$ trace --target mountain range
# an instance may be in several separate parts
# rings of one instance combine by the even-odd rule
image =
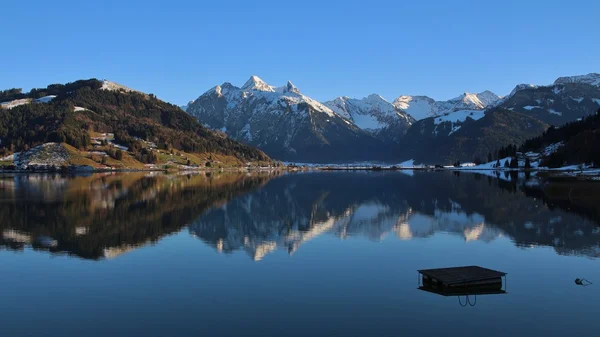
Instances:
[[[375,127],[366,131],[360,128],[352,119],[352,114],[340,115],[327,106],[303,94],[290,82],[283,86],[277,87],[269,85],[257,76],[252,76],[243,86],[237,87],[229,83],[215,86],[189,104],[186,111],[200,121],[204,126],[224,132],[233,139],[255,146],[277,159],[291,161],[319,161],[323,162],[377,159],[392,159],[391,151],[382,147],[386,144],[374,135],[387,132],[386,127],[391,128],[399,125],[405,131],[413,120],[403,113],[404,122],[389,118],[388,111],[383,111],[379,117],[382,122]],[[373,149],[378,149],[378,153],[374,153]]]
[[[509,144],[518,144],[541,133],[551,125],[557,126],[594,114],[600,106],[600,74],[592,73],[587,75],[558,78],[553,84],[544,86],[523,84],[517,85],[510,94],[502,97],[487,90],[477,94],[467,93],[446,101],[437,101],[429,97],[401,95],[391,102],[376,94],[360,99],[345,96],[321,103],[303,94],[290,82],[280,87],[271,86],[257,76],[253,76],[241,87],[226,83],[214,87],[182,108],[206,126],[224,132],[234,139],[259,148],[274,158],[287,161],[318,162],[382,161],[399,162],[410,159],[423,163],[447,163],[457,161],[472,161]]]
[[[445,101],[437,101],[427,96],[411,96],[403,95],[394,100],[393,105],[397,108],[409,114],[413,117],[418,120],[430,117],[434,117],[448,113],[461,110],[483,110],[492,105],[502,98],[489,91],[485,91],[477,94],[465,93],[453,99]]]
[[[226,163],[237,166],[251,162],[268,162],[270,158],[297,163],[402,162],[411,159],[418,163],[445,164],[481,159],[503,147],[536,137],[552,126],[557,127],[593,114],[600,108],[600,74],[592,73],[588,75],[561,77],[549,85],[518,84],[508,95],[501,97],[487,90],[476,94],[466,93],[448,101],[437,101],[426,96],[400,96],[391,102],[376,93],[363,98],[339,97],[329,101],[320,102],[306,95],[289,80],[284,86],[273,86],[254,75],[241,88],[227,82],[212,88],[181,108],[158,99],[154,95],[141,92],[113,82],[93,79],[64,84],[54,84],[25,93],[18,89],[0,90],[0,163],[25,165],[23,157],[35,163],[49,151],[59,155],[55,165],[79,164],[99,168],[131,167],[140,168],[159,165],[208,166],[209,162]]]

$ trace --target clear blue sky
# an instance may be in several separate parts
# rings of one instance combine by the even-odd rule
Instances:
[[[227,81],[240,86],[254,73],[273,85],[283,85],[289,78],[306,94],[322,101],[342,95],[363,97],[371,93],[379,93],[390,101],[402,94],[425,94],[437,99],[449,99],[465,91],[478,92],[487,89],[505,95],[518,83],[550,84],[557,76],[600,72],[600,1],[526,1],[338,1],[152,1],[6,1],[2,3],[0,58],[0,88],[20,87],[27,89],[92,77],[112,80],[178,104],[195,98],[213,86]]]

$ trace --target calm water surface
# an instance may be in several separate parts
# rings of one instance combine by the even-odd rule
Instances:
[[[407,171],[403,172],[274,174],[246,175],[219,174],[207,175],[122,174],[73,177],[35,175],[0,175],[0,336],[399,336],[412,334],[434,336],[599,336],[600,324],[600,241],[598,185],[547,183],[516,177]],[[477,265],[507,272],[506,294],[477,296],[475,306],[461,307],[458,297],[447,297],[418,290],[417,269],[459,266]],[[583,277],[597,284],[586,287],[575,285],[574,279]]]

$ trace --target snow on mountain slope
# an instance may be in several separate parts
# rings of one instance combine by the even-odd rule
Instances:
[[[471,118],[474,120],[478,120],[484,116],[484,110],[459,110],[439,116],[434,118],[434,122],[436,125],[445,122],[464,122],[467,118]]]
[[[243,90],[253,90],[269,92],[275,92],[275,88],[274,87],[269,85],[257,76],[253,75],[241,88]]]
[[[560,77],[552,85],[541,85],[521,84],[516,86],[511,93],[494,104],[495,107],[520,113],[533,117],[551,125],[559,125],[582,118],[596,112],[598,108],[597,100],[600,96],[600,74],[591,73],[587,75]]]
[[[137,92],[146,95],[146,94],[137,90],[132,89],[123,85],[119,84],[118,83],[106,80],[102,80],[102,85],[100,89],[104,90],[115,91],[116,91]]]
[[[494,107],[499,106],[507,101],[512,97],[519,91],[529,89],[533,89],[538,88],[538,86],[533,84],[526,84],[522,83],[524,84],[519,84],[515,86],[515,87],[511,92],[511,93],[501,98],[492,104],[491,103],[490,107]]]
[[[436,101],[426,96],[399,96],[393,103],[394,106],[399,109],[404,111],[410,115],[417,120],[429,117],[434,117],[437,113],[436,105]]]
[[[10,101],[0,103],[0,107],[3,108],[7,109],[11,109],[18,106],[33,103],[31,102],[38,103],[48,103],[53,100],[57,96],[55,95],[49,95],[36,99],[32,100],[31,98],[18,99]]]
[[[475,95],[476,97],[482,105],[482,106],[486,107],[489,106],[499,100],[501,97],[488,90],[487,90]]]
[[[349,120],[361,129],[383,139],[398,140],[412,124],[415,120],[405,112],[397,108],[378,94],[372,94],[362,99],[354,99],[347,97],[339,97],[331,101],[322,103],[339,115]]]
[[[554,83],[555,85],[557,84],[576,83],[583,83],[592,85],[596,86],[600,86],[600,74],[598,73],[589,73],[591,74],[574,76],[559,77]]]
[[[55,98],[56,98],[56,95],[49,95],[36,99],[35,100],[36,103],[47,103],[51,101]]]
[[[436,101],[426,96],[400,96],[392,103],[395,107],[408,113],[417,120],[423,119],[428,117],[432,117],[460,110],[483,110],[492,105],[501,98],[490,91],[486,91],[476,94],[466,92],[458,97],[445,101]]]
[[[554,81],[554,84],[550,85],[519,84],[507,95],[496,101],[492,106],[499,106],[507,102],[519,92],[527,90],[550,88],[553,94],[557,95],[560,94],[564,85],[573,84],[587,84],[600,87],[600,74],[596,73],[591,73],[586,75],[580,75],[560,77]],[[581,103],[583,97],[573,98],[577,103]],[[532,104],[531,106],[536,106]]]
[[[17,99],[10,101],[2,102],[0,103],[0,107],[4,108],[5,109],[11,109],[18,106],[31,103],[31,99],[27,98],[23,99]]]
[[[256,146],[275,158],[285,160],[314,162],[318,157],[320,162],[327,157],[345,156],[352,157],[363,155],[369,151],[362,153],[361,147],[374,146],[376,139],[362,130],[350,120],[339,115],[323,104],[303,94],[290,82],[280,87],[271,86],[257,76],[252,76],[241,88],[228,83],[215,86],[200,96],[187,107],[187,112],[209,128],[221,130],[234,139]]]

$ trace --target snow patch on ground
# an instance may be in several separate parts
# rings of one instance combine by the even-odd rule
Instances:
[[[50,95],[46,96],[36,99],[35,102],[40,103],[47,103],[51,101],[55,98],[56,98],[56,95]]]
[[[557,142],[546,147],[543,151],[544,156],[548,156],[553,153],[557,151],[562,145],[563,147],[563,142]]]
[[[435,117],[434,122],[437,125],[444,122],[464,122],[467,118],[471,118],[477,120],[484,116],[484,111],[480,110],[461,110],[445,114],[441,116]]]
[[[575,98],[571,97],[570,98],[578,103],[581,103],[582,102],[584,98],[582,97]]]
[[[453,126],[453,128],[449,134],[447,135],[450,135],[459,130],[460,130],[461,126],[459,125],[457,126]]]
[[[527,105],[529,106],[524,106],[523,109],[530,111],[533,109],[540,109],[543,107],[539,106],[535,106]]]
[[[35,147],[27,151],[14,154],[14,164],[20,169],[25,169],[28,167],[60,167],[58,166],[68,165],[69,155],[66,149],[60,143],[46,143]]]
[[[0,106],[5,109],[11,109],[18,106],[27,104],[31,103],[31,99],[27,98],[23,99],[18,99],[10,101],[0,103]]]
[[[128,147],[121,145],[118,144],[114,142],[115,138],[113,133],[103,133],[99,135],[99,136],[91,138],[92,142],[92,143],[96,143],[99,144],[103,141],[106,141],[109,145],[124,151],[128,151]]]
[[[548,109],[548,111],[550,114],[554,114],[557,115],[562,116],[562,112],[559,112],[553,109]]]
[[[51,102],[55,97],[56,99],[56,95],[49,95],[33,100],[29,98],[19,99],[14,100],[0,103],[0,107],[7,109],[11,109],[18,106],[33,103],[31,102],[38,103],[47,103]]]
[[[105,80],[103,80],[103,83],[100,89],[102,90],[115,91],[136,92],[142,93],[138,91],[127,87],[123,85],[111,81]]]

